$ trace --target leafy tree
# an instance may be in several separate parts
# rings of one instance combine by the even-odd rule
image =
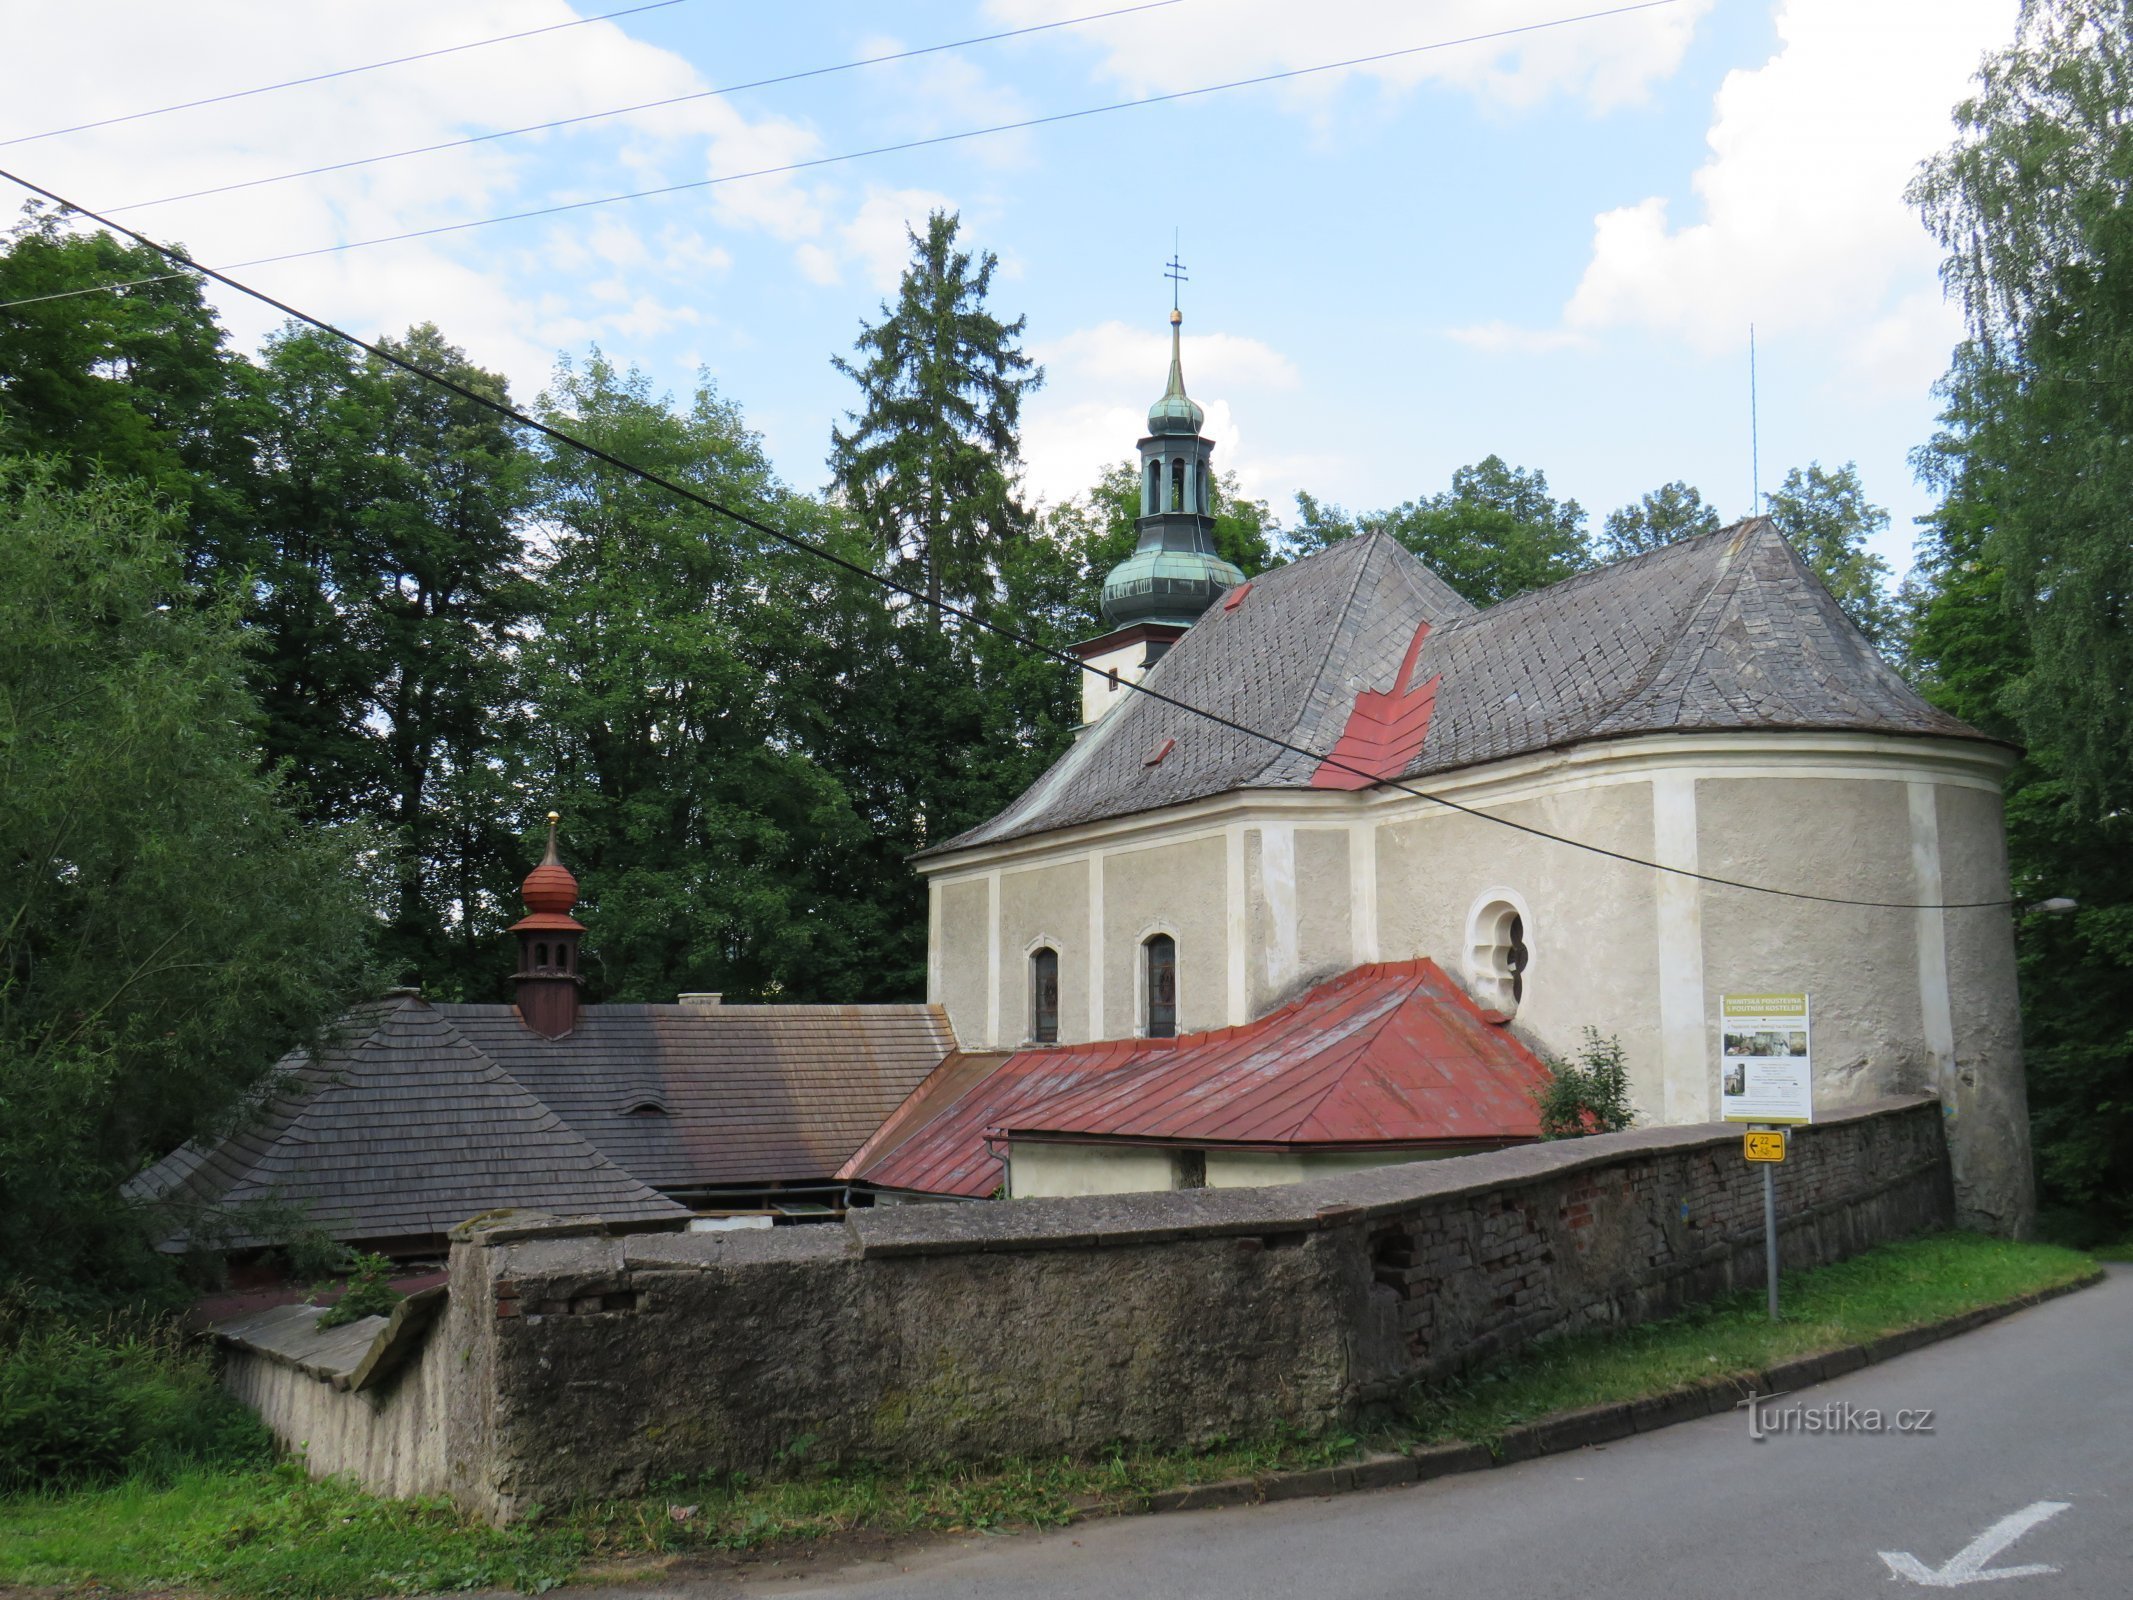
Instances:
[[[541,580],[550,599],[524,675],[534,709],[528,784],[565,814],[570,860],[583,885],[589,949],[605,999],[661,1000],[688,988],[807,999],[863,997],[868,942],[882,934],[839,890],[851,881],[845,857],[874,847],[835,773],[817,758],[844,710],[846,677],[876,663],[846,654],[853,611],[823,567],[763,537],[571,451],[550,450],[541,461],[537,510],[553,541]],[[560,365],[542,412],[585,438],[724,502],[767,507],[779,523],[835,538],[823,509],[783,490],[737,409],[705,384],[679,414],[637,372],[620,373],[596,351],[587,363]]]
[[[1299,525],[1290,535],[1291,547],[1304,553],[1373,526],[1390,533],[1464,597],[1481,607],[1560,581],[1590,564],[1585,512],[1575,500],[1554,500],[1543,472],[1511,466],[1493,455],[1454,471],[1449,491],[1409,501],[1387,511],[1357,516],[1299,494]]]
[[[1651,551],[1693,536],[1717,531],[1722,523],[1717,509],[1704,501],[1698,489],[1678,479],[1642,496],[1639,501],[1609,513],[1605,520],[1598,550],[1599,559],[1608,563]]]
[[[251,365],[232,352],[196,277],[175,274],[165,258],[103,232],[65,232],[59,212],[32,202],[0,251],[0,301],[20,302],[0,316],[0,452],[45,455],[65,481],[81,486],[97,475],[141,479],[178,512],[190,568],[240,573],[248,563],[248,489],[252,431],[259,414]]]
[[[1892,646],[1895,615],[1886,587],[1889,574],[1886,562],[1867,548],[1867,538],[1888,529],[1889,513],[1867,501],[1854,462],[1832,472],[1813,462],[1806,469],[1792,468],[1777,491],[1766,495],[1768,515],[1870,641]]]
[[[230,1112],[285,1048],[305,1038],[368,988],[368,918],[357,866],[361,835],[299,824],[281,785],[262,771],[239,620],[231,600],[206,598],[185,581],[173,520],[138,488],[93,477],[76,489],[54,463],[0,462],[0,1278],[32,1281],[47,1298],[139,1289],[156,1281],[153,1260],[114,1192],[129,1173]]]
[[[833,366],[860,385],[863,409],[849,417],[852,429],[833,428],[830,465],[835,483],[880,544],[890,574],[924,594],[937,628],[944,598],[963,603],[987,595],[1002,552],[1026,534],[1027,517],[1015,494],[1021,400],[1043,377],[1017,345],[1027,319],[1003,323],[985,307],[997,259],[990,251],[977,258],[955,246],[960,222],[952,213],[934,212],[923,238],[912,232],[913,262],[903,275],[895,307],[882,305],[882,321],[864,328],[856,347],[860,364],[833,357]]]
[[[1946,253],[1943,278],[1966,309],[1969,336],[1945,381],[1948,426],[1960,461],[1964,497],[1991,505],[1987,555],[2005,577],[2005,597],[2028,637],[2028,661],[2012,702],[2030,739],[2055,751],[2067,782],[2097,816],[2133,807],[2133,548],[2126,507],[2133,502],[2133,217],[2124,198],[2133,163],[2133,15],[2107,0],[2026,0],[2015,43],[1983,66],[1977,93],[1956,108],[1956,142],[1924,168],[1911,193]]]
[[[509,908],[496,894],[519,874],[518,850],[507,820],[509,788],[498,750],[512,743],[513,636],[534,610],[535,594],[523,570],[522,515],[527,506],[532,462],[517,429],[489,409],[373,358],[365,360],[361,388],[380,471],[376,495],[363,509],[341,602],[350,646],[366,660],[373,690],[367,725],[375,730],[384,782],[378,806],[397,843],[397,880],[381,948],[392,968],[449,995],[469,983],[492,986],[486,939]],[[476,368],[430,324],[384,346],[417,365],[496,398],[506,398],[503,378]]]

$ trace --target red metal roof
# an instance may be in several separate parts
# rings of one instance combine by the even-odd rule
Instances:
[[[886,1187],[969,1196],[990,1195],[1003,1178],[1002,1163],[986,1141],[1010,1134],[1077,1140],[1142,1139],[1170,1143],[1298,1148],[1346,1148],[1524,1140],[1539,1135],[1532,1093],[1546,1078],[1540,1058],[1480,1010],[1432,961],[1362,966],[1252,1024],[1169,1040],[1130,1040],[1021,1051],[953,1098],[924,1085],[839,1175]],[[937,1076],[969,1069],[950,1057]]]

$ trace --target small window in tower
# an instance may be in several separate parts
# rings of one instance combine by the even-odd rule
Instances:
[[[1158,933],[1144,942],[1145,1000],[1144,1035],[1153,1038],[1174,1038],[1177,1029],[1176,945],[1171,935]]]
[[[1058,957],[1056,950],[1041,946],[1030,955],[1031,1013],[1031,1040],[1042,1045],[1058,1042],[1059,992]]]
[[[1160,511],[1160,491],[1161,465],[1158,459],[1150,459],[1147,465],[1143,515],[1152,515]]]
[[[549,947],[544,941],[536,945],[534,966],[536,971],[545,970],[549,964]]]
[[[1198,512],[1203,515],[1211,514],[1211,489],[1207,463],[1202,461],[1195,475],[1197,506]]]
[[[1168,509],[1173,512],[1182,511],[1184,507],[1185,464],[1183,458],[1173,458],[1171,465],[1171,478]]]

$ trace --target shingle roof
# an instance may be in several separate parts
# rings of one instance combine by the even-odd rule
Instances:
[[[588,1007],[569,1036],[551,1041],[524,1027],[508,1005],[447,1005],[436,1008],[608,1157],[650,1185],[671,1189],[829,1178],[954,1047],[944,1011],[925,1005],[745,1005],[697,1007],[613,1004]],[[631,1114],[632,1106],[659,1105],[664,1115]]]
[[[990,1195],[1002,1179],[1003,1167],[989,1140],[1004,1136],[1153,1140],[1168,1144],[1294,1149],[1459,1144],[1535,1138],[1539,1131],[1533,1093],[1546,1079],[1541,1061],[1505,1028],[1491,1022],[1432,961],[1362,966],[1252,1024],[1170,1040],[1130,1040],[1018,1052],[972,1083],[955,1057],[935,1077],[959,1083],[953,1095],[928,1084],[878,1139],[852,1160],[844,1174],[884,1187],[969,1196]]]
[[[1419,744],[1366,736],[1361,747],[1396,750],[1400,763],[1381,776],[1418,776],[1590,740],[1642,733],[1747,730],[1847,730],[1978,739],[1983,736],[1922,700],[1869,645],[1769,519],[1758,517],[1587,573],[1476,612],[1385,533],[1364,534],[1256,579],[1241,606],[1209,610],[1147,676],[1148,687],[1323,756],[1349,732],[1360,694],[1391,691],[1422,625],[1429,625],[1406,679],[1409,693],[1433,702],[1402,720],[1398,706],[1375,708],[1379,725],[1424,726]],[[1320,763],[1141,695],[1131,695],[1082,736],[1038,782],[999,815],[935,850],[993,842],[1253,787],[1309,787]],[[1143,765],[1165,739],[1175,744],[1159,765]]]
[[[683,1219],[688,1213],[612,1163],[428,1004],[398,999],[367,1013],[374,1025],[315,1060],[295,1061],[267,1115],[218,1143],[186,1146],[127,1185],[131,1199],[189,1201],[241,1219],[245,1206],[263,1202],[301,1207],[305,1218],[341,1238],[375,1240],[440,1234],[483,1210],[511,1207],[618,1221]],[[269,1242],[241,1221],[218,1241],[234,1249]]]
[[[552,1041],[527,1028],[508,1005],[433,1005],[405,998],[358,1010],[338,1043],[316,1061],[292,1056],[263,1112],[224,1138],[186,1145],[129,1183],[129,1197],[226,1212],[263,1199],[291,1205],[344,1240],[438,1235],[483,1210],[510,1207],[625,1222],[687,1217],[688,1210],[655,1191],[827,1180],[953,1047],[943,1012],[927,1006],[591,1006],[570,1035]],[[217,1240],[238,1249],[266,1242],[255,1228]]]

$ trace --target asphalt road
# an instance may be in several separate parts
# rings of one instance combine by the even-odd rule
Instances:
[[[1127,1596],[1152,1600],[1381,1600],[1693,1599],[1731,1595],[1813,1600],[1929,1593],[1922,1575],[2008,1600],[2133,1596],[2133,1270],[2119,1268],[2106,1283],[1930,1348],[1801,1393],[1802,1404],[1934,1411],[1931,1433],[1789,1434],[1751,1440],[1745,1414],[1710,1418],[1608,1446],[1434,1483],[1269,1506],[1098,1521],[1055,1532],[958,1540],[830,1571],[665,1584],[606,1594],[671,1597],[737,1593],[759,1600],[933,1600]]]

